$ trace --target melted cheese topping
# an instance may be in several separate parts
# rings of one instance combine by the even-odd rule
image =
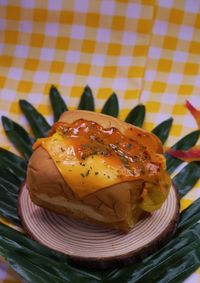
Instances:
[[[122,134],[115,128],[104,129],[97,123],[80,119],[71,124],[59,122],[54,125],[51,132],[51,136],[46,138],[38,139],[34,145],[34,149],[41,145],[48,152],[64,179],[71,188],[80,198],[84,197],[101,189],[123,182],[141,179],[144,189],[141,198],[141,204],[145,210],[150,211],[154,208],[161,205],[167,196],[169,185],[169,181],[166,177],[165,166],[165,160],[163,156],[152,151],[149,147],[139,143],[136,139],[132,139]],[[156,193],[157,197],[152,197],[152,192]],[[167,182],[163,182],[164,178]],[[151,185],[147,185],[144,181]]]

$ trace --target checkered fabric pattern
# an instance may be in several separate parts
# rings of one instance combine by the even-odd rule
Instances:
[[[175,1],[171,0],[139,0],[133,1],[129,0],[55,0],[0,0],[0,113],[9,117],[21,124],[29,131],[28,125],[18,106],[18,99],[25,99],[34,104],[38,110],[46,116],[50,123],[52,122],[52,113],[49,102],[48,94],[51,84],[56,85],[62,94],[70,109],[76,108],[84,86],[88,84],[92,89],[95,97],[96,109],[100,110],[105,101],[112,92],[117,92],[120,104],[120,118],[124,119],[130,110],[138,103],[145,103],[147,111],[145,128],[151,130],[154,126],[170,116],[174,116],[174,124],[167,145],[171,145],[181,137],[197,127],[194,120],[184,106],[186,98],[199,109],[200,102],[200,1],[196,0]],[[186,207],[200,195],[200,183],[198,183],[192,192],[187,195],[182,202],[182,208]],[[7,268],[3,262],[0,266],[0,282],[16,282],[15,275],[11,280],[7,272]],[[0,132],[0,146],[14,150],[6,138],[1,125]],[[200,272],[196,271],[187,282],[200,282]]]

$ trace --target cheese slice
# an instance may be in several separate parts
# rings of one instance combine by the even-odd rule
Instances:
[[[111,158],[99,155],[92,155],[87,157],[86,160],[81,160],[77,158],[75,149],[72,140],[68,139],[59,133],[56,133],[50,137],[38,140],[38,145],[41,144],[43,148],[47,150],[60,172],[64,179],[74,192],[78,194],[81,198],[96,191],[103,188],[108,187],[121,182],[132,177],[130,171],[123,167],[120,162],[113,162],[113,158]]]

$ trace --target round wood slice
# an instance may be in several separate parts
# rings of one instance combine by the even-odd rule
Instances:
[[[98,225],[76,220],[51,212],[36,205],[32,202],[25,184],[21,188],[18,200],[18,211],[25,230],[35,240],[55,250],[68,255],[72,262],[84,267],[105,269],[111,267],[124,266],[131,263],[137,262],[149,254],[162,246],[175,232],[179,216],[179,198],[174,187],[171,188],[168,198],[160,209],[141,221],[127,234]]]

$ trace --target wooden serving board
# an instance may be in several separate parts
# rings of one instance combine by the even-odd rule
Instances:
[[[139,261],[144,257],[162,246],[175,232],[179,216],[179,198],[175,188],[171,187],[169,195],[162,207],[145,219],[140,221],[128,234],[100,226],[96,224],[92,224],[68,218],[64,216],[51,212],[36,205],[31,200],[25,183],[21,189],[18,200],[18,211],[24,228],[31,237],[37,241],[55,250],[68,255],[72,262],[84,267],[105,269],[106,268],[122,266]]]

